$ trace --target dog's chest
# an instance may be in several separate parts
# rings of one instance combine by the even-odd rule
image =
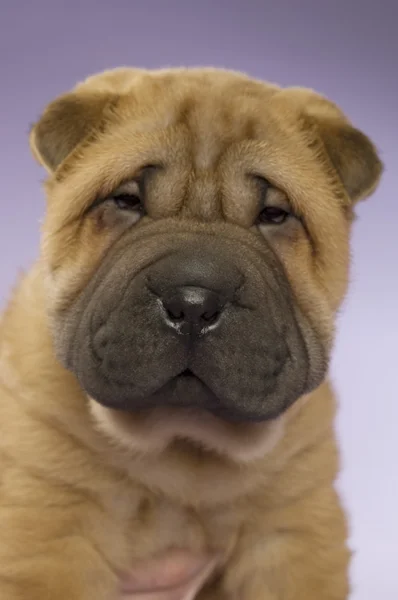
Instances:
[[[194,552],[208,552],[224,555],[228,553],[233,544],[244,516],[238,508],[221,507],[216,509],[199,510],[188,506],[183,506],[160,497],[145,496],[134,509],[134,514],[130,515],[128,530],[124,523],[123,528],[129,539],[130,555],[135,559],[154,556],[171,548],[183,548],[190,549]]]
[[[124,572],[122,581],[123,599],[146,600],[193,600],[215,571],[219,571],[233,548],[240,520],[228,510],[216,510],[198,511],[176,505],[165,500],[156,499],[142,504],[140,516],[136,518],[131,531],[133,542],[132,546],[133,558],[128,569]]]

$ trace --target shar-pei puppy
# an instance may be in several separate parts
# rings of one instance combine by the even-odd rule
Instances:
[[[210,68],[147,70],[121,68],[94,75],[50,103],[28,134],[32,153],[48,172],[45,187],[47,203],[38,258],[17,284],[0,324],[0,600],[194,600],[344,600],[348,598],[350,553],[345,515],[334,486],[339,469],[339,454],[334,431],[335,399],[327,376],[337,314],[348,288],[350,256],[350,234],[357,202],[373,193],[384,169],[373,143],[349,121],[338,106],[313,90],[269,84],[236,72]]]

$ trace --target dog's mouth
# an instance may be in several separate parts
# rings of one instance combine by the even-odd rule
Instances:
[[[188,368],[184,370],[176,377],[184,379],[188,381],[191,378],[195,379],[199,379],[193,372],[191,369]]]
[[[227,423],[238,424],[261,422],[265,420],[261,415],[252,413],[235,405],[217,394],[213,390],[203,379],[190,368],[185,368],[176,375],[167,380],[163,385],[149,395],[140,399],[127,399],[123,402],[109,402],[107,397],[88,393],[91,398],[106,408],[115,409],[121,414],[144,418],[155,409],[165,410],[170,408],[173,414],[184,413],[207,414]]]
[[[189,368],[186,368],[177,375],[172,378],[151,396],[147,401],[149,407],[158,406],[166,406],[183,409],[194,409],[195,411],[211,413],[213,416],[228,422],[238,423],[249,422],[256,420],[249,415],[231,407],[210,388],[204,380]],[[146,407],[141,410],[145,411]]]

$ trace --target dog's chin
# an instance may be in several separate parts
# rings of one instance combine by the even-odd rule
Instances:
[[[158,405],[136,411],[115,409],[104,405],[89,396],[90,411],[97,429],[119,446],[138,454],[159,454],[182,441],[186,451],[191,445],[192,449],[200,447],[203,451],[216,454],[236,462],[246,463],[262,458],[273,449],[283,435],[284,423],[284,414],[274,419],[261,422],[238,419],[237,415],[229,414],[229,418],[221,417],[214,412],[192,405]]]

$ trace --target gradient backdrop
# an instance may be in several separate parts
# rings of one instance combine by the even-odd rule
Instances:
[[[94,71],[125,64],[149,67],[184,65],[212,65],[244,70],[253,75],[287,85],[307,85],[337,100],[356,124],[375,140],[387,168],[377,195],[359,207],[353,242],[353,282],[340,322],[333,372],[341,403],[337,427],[342,449],[343,469],[339,483],[350,517],[354,555],[352,574],[354,585],[353,600],[398,600],[398,382],[397,345],[398,323],[398,206],[397,202],[398,66],[397,20],[398,8],[397,0],[337,0],[330,2],[319,0],[140,0],[24,0],[5,0],[0,15],[0,123],[2,160],[0,214],[0,302],[3,306],[17,273],[31,263],[37,252],[40,221],[44,206],[41,184],[44,174],[31,157],[27,141],[28,128],[48,101]]]

